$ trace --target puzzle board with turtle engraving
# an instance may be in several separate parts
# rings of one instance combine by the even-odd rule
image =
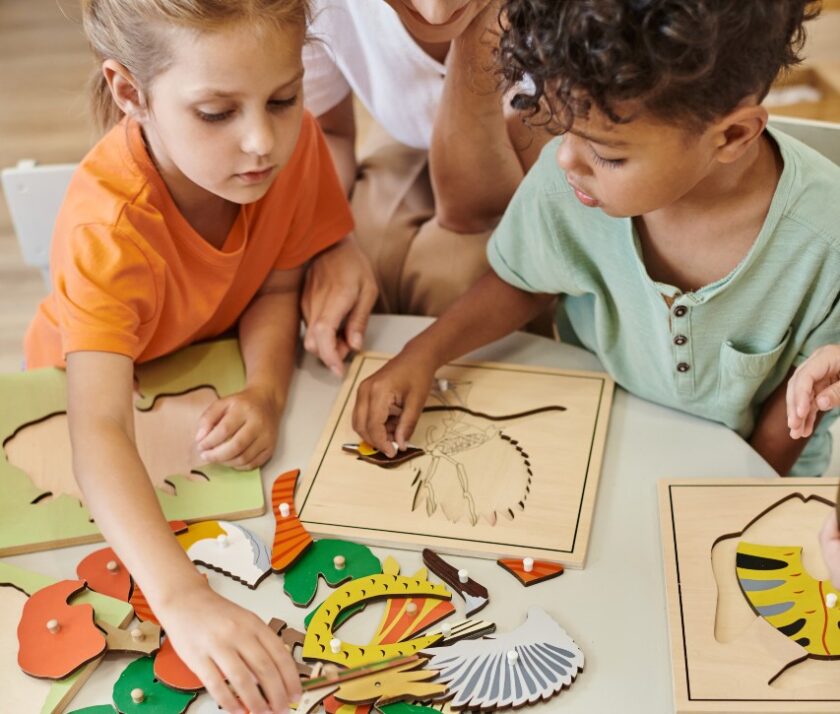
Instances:
[[[310,531],[383,545],[413,548],[431,547],[439,552],[490,557],[532,557],[562,562],[571,568],[584,566],[613,393],[613,381],[605,374],[493,363],[457,362],[441,368],[410,443],[423,450],[412,459],[386,468],[362,460],[342,449],[343,444],[359,441],[350,424],[358,385],[388,361],[387,355],[363,353],[355,358],[296,498],[301,520]]]
[[[198,420],[208,405],[219,396],[225,396],[243,388],[245,375],[236,339],[196,344],[172,355],[140,365],[136,368],[135,438],[167,520],[231,519],[264,513],[264,498],[259,470],[240,472],[225,466],[202,464],[194,446]],[[0,494],[0,556],[101,540],[101,536],[84,505],[72,472],[72,457],[66,411],[66,379],[63,370],[48,368],[0,376]]]
[[[840,605],[821,557],[818,534],[827,516],[834,517],[837,479],[778,479],[677,480],[660,482],[660,509],[675,705],[677,712],[840,712]]]

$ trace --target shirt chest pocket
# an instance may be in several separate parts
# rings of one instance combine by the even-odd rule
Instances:
[[[720,368],[718,388],[718,399],[719,403],[740,409],[747,407],[752,401],[757,391],[778,362],[790,339],[792,331],[790,327],[778,345],[766,352],[746,352],[734,346],[730,340],[721,344],[720,357]]]

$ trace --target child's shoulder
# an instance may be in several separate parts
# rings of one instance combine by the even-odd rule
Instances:
[[[70,181],[56,224],[56,235],[74,230],[77,226],[95,224],[115,227],[123,217],[126,207],[136,203],[149,188],[149,171],[156,171],[145,150],[139,126],[124,120],[115,126],[97,142],[79,164]]]
[[[807,235],[822,238],[832,250],[840,251],[840,167],[813,148],[784,132],[770,128],[770,133],[780,150],[784,163],[780,189],[787,191],[784,203],[784,218],[797,226]]]

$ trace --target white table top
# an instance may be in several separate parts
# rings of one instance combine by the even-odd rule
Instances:
[[[728,428],[650,403],[616,389],[586,568],[581,571],[567,570],[561,577],[525,589],[491,560],[447,557],[458,568],[468,568],[471,576],[490,590],[490,604],[477,616],[496,622],[500,632],[520,625],[529,606],[539,605],[556,618],[583,650],[587,665],[570,688],[550,701],[533,707],[534,712],[564,711],[570,714],[657,713],[672,711],[671,673],[655,482],[663,478],[722,476],[772,476],[775,472],[743,441]],[[275,458],[262,470],[267,489],[278,474],[291,468],[306,468],[341,383],[307,354],[295,374]],[[571,369],[601,370],[598,360],[587,351],[518,332],[469,356],[478,359]],[[282,578],[270,576],[254,592],[213,571],[209,581],[220,592],[258,613],[262,618],[281,617],[300,630],[308,609],[297,609],[282,592]],[[393,353],[430,322],[427,318],[373,316],[367,333],[366,349]],[[75,564],[101,543],[9,558],[9,562],[61,579],[75,577]],[[111,702],[111,686],[131,658],[111,655],[99,668],[72,702],[69,709]],[[360,643],[375,629],[381,606],[371,606],[342,629],[348,641],[357,632]],[[422,566],[419,552],[373,548],[379,558],[392,553],[407,574]],[[242,522],[270,544],[273,538],[274,518],[269,514]],[[205,695],[188,709],[190,713],[219,711]],[[330,592],[322,582],[312,607]],[[463,617],[463,600],[453,594],[458,616]]]

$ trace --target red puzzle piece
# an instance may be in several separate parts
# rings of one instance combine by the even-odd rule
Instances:
[[[32,676],[51,679],[62,679],[105,652],[107,644],[104,634],[94,625],[94,609],[90,604],[68,605],[68,599],[85,588],[83,580],[65,580],[41,589],[32,594],[24,605],[17,632],[19,643],[18,663],[23,671]]]
[[[186,691],[192,691],[204,688],[201,681],[183,662],[174,649],[169,639],[165,638],[154,660],[154,674],[156,678],[171,688]]]
[[[131,577],[128,571],[112,549],[106,547],[90,554],[80,561],[76,569],[77,576],[86,581],[89,588],[95,592],[128,602],[131,591]]]

